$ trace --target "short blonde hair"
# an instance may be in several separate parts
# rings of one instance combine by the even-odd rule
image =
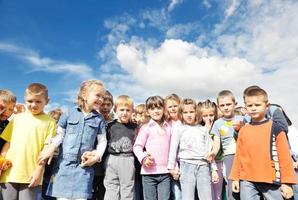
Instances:
[[[15,95],[15,94],[8,90],[0,90],[0,101],[3,101],[5,103],[16,103],[17,99]]]
[[[141,104],[137,105],[134,109],[134,112],[137,114],[141,114],[146,113],[146,109],[145,104]]]
[[[48,99],[48,88],[44,85],[40,83],[32,83],[29,85],[28,86],[25,91],[25,96],[29,94],[33,95],[37,95],[39,96],[41,95],[45,97],[45,99]]]
[[[105,90],[104,86],[102,82],[98,80],[87,80],[83,82],[82,83],[80,86],[79,92],[76,103],[79,106],[77,107],[83,108],[85,105],[85,101],[84,96],[87,92],[89,90],[95,86],[101,87],[103,91],[103,96],[105,92]]]
[[[116,111],[117,107],[122,106],[128,106],[132,108],[133,109],[134,104],[132,98],[127,95],[121,95],[117,97],[115,101],[114,107],[114,111]]]
[[[226,97],[230,97],[234,103],[236,102],[234,94],[229,90],[223,90],[219,92],[217,96],[217,105],[219,103],[219,99],[222,98]]]

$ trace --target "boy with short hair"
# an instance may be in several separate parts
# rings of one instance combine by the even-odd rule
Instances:
[[[211,134],[214,135],[214,142],[212,151],[210,157],[214,157],[218,152],[221,145],[223,152],[223,161],[226,171],[225,177],[227,182],[227,188],[226,186],[227,195],[227,199],[230,200],[239,199],[238,195],[232,192],[232,181],[227,180],[228,175],[229,176],[233,161],[236,150],[236,136],[243,122],[244,117],[240,115],[235,115],[235,110],[237,103],[234,96],[232,92],[228,90],[224,90],[218,93],[217,99],[217,103],[218,107],[223,116],[215,121],[211,130]]]
[[[115,103],[114,110],[118,118],[107,125],[107,136],[108,144],[107,149],[106,172],[104,180],[106,191],[104,199],[109,200],[129,200],[133,199],[134,188],[135,170],[134,164],[133,145],[136,132],[137,128],[137,124],[131,122],[131,120],[133,109],[133,100],[129,96],[125,95],[121,95],[116,99]]]
[[[3,199],[6,200],[17,199],[21,197],[28,199],[36,200],[38,195],[41,191],[42,177],[44,169],[44,165],[37,165],[37,159],[39,154],[42,150],[44,146],[55,133],[56,125],[55,120],[46,114],[43,111],[49,100],[47,87],[39,83],[32,83],[27,88],[25,92],[25,103],[28,111],[17,115],[11,120],[2,134],[1,138],[8,142],[3,147],[1,154],[6,156],[6,158],[12,161],[13,167],[3,173],[0,180],[2,189]]]
[[[268,200],[282,200],[284,198],[289,199],[293,194],[291,185],[296,183],[296,178],[289,150],[289,147],[286,134],[280,125],[266,118],[266,112],[269,104],[267,92],[260,88],[251,88],[245,92],[245,105],[251,118],[251,122],[246,124],[241,128],[237,142],[237,149],[230,177],[229,178],[233,180],[233,191],[238,193],[240,189],[241,200],[249,200],[260,199],[260,193]]]

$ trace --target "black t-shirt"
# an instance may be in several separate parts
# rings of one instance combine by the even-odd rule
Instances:
[[[108,148],[108,153],[113,154],[125,154],[132,155],[133,151],[133,146],[136,133],[137,129],[137,124],[130,122],[125,124],[121,123],[120,123],[116,120],[114,120],[107,125],[107,132]]]

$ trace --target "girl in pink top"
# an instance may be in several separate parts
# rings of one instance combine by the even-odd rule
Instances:
[[[170,143],[171,133],[171,128],[170,124],[165,121],[164,110],[164,101],[162,97],[158,96],[151,96],[146,101],[146,109],[151,119],[148,123],[142,126],[139,132],[135,142],[133,151],[138,159],[142,166],[141,170],[143,187],[144,199],[149,200],[158,200],[156,199],[168,200],[170,197],[170,176],[167,167]]]

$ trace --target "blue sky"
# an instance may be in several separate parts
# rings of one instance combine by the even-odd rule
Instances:
[[[100,79],[114,95],[125,94],[132,96],[137,103],[143,102],[148,95],[176,93],[183,97],[191,97],[198,100],[213,99],[221,89],[231,89],[235,94],[242,105],[241,92],[248,86],[258,84],[269,92],[271,101],[282,105],[293,119],[298,122],[298,110],[296,104],[298,95],[294,94],[298,87],[297,75],[298,53],[297,25],[298,21],[298,2],[289,0],[281,1],[252,0],[248,1],[232,0],[223,1],[213,0],[140,0],[110,1],[97,0],[83,1],[32,1],[0,0],[0,57],[1,75],[0,88],[10,89],[17,94],[19,102],[23,102],[23,91],[30,82],[41,82],[48,85],[51,99],[48,109],[70,105],[76,97],[77,89],[83,80],[94,78]]]

